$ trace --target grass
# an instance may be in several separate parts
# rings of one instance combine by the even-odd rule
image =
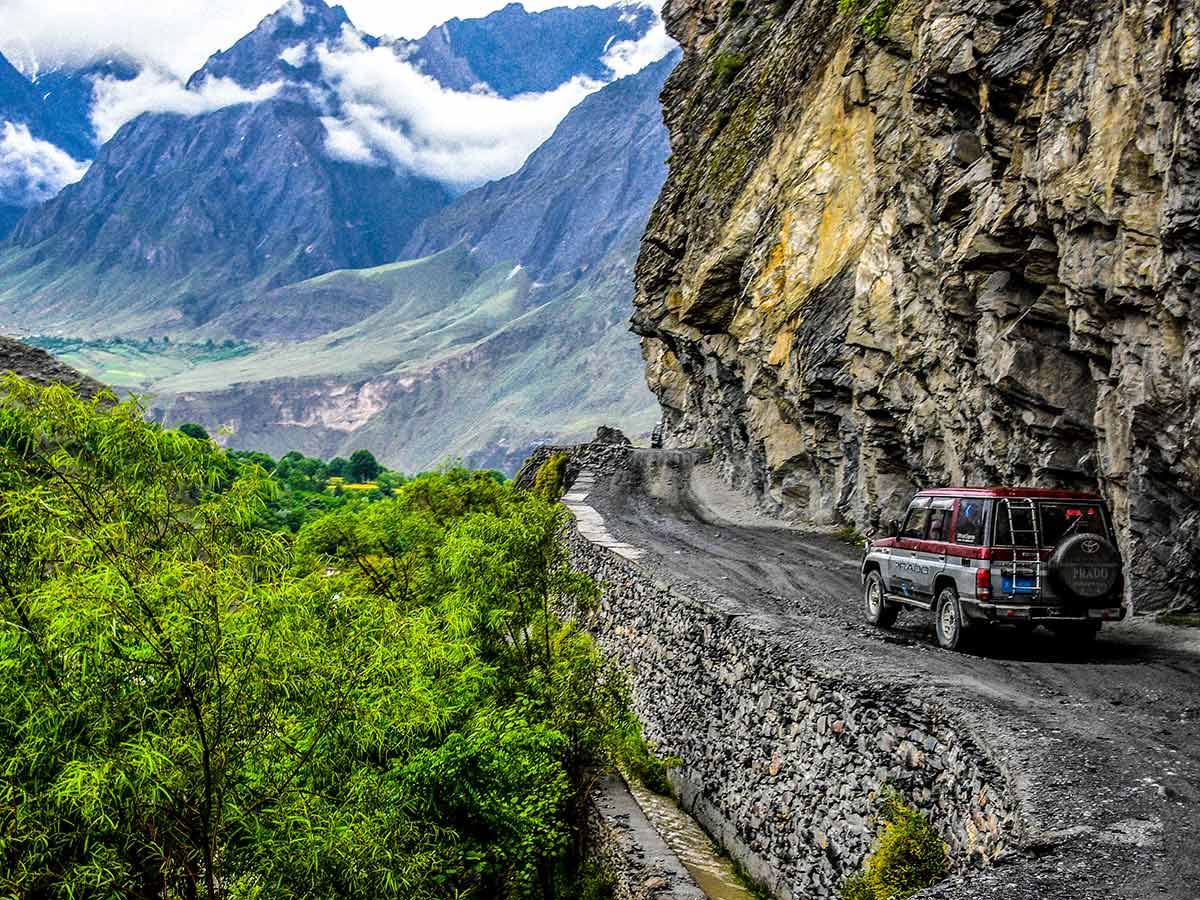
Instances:
[[[735,878],[739,885],[756,900],[773,900],[769,892],[753,879],[741,862],[731,856],[722,849],[721,854],[728,862]]]
[[[631,717],[621,733],[621,744],[618,755],[621,769],[627,778],[631,776],[648,790],[665,797],[673,797],[673,791],[667,775],[668,769],[683,764],[679,757],[659,757],[655,752],[654,747],[645,740],[639,722]]]
[[[151,339],[110,338],[94,339],[75,337],[39,335],[22,339],[27,343],[48,351],[74,367],[91,375],[101,382],[118,388],[148,390],[160,381],[192,370],[199,366],[252,356],[257,348],[252,344],[228,340],[221,342],[209,341],[175,342]]]
[[[1200,628],[1200,613],[1164,612],[1156,616],[1156,621],[1162,624],[1181,627],[1187,627]]]
[[[864,547],[866,542],[862,534],[853,524],[848,524],[836,530],[833,534],[836,538],[857,547]]]
[[[746,64],[747,58],[745,54],[721,53],[714,60],[713,67],[715,74],[725,82],[731,82]]]
[[[875,40],[882,38],[885,34],[892,15],[898,5],[899,0],[875,0],[863,18],[861,24],[862,32],[869,38]],[[854,13],[865,5],[866,0],[838,0],[838,10],[843,15],[850,15]]]

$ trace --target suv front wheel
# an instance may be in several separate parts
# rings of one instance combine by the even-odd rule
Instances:
[[[945,587],[938,596],[935,608],[935,629],[939,645],[943,648],[949,650],[957,649],[962,642],[965,625],[961,606],[956,590],[952,587]]]
[[[864,585],[864,610],[868,623],[883,628],[889,628],[894,624],[899,612],[899,608],[885,599],[882,580],[878,571],[872,571],[868,575]]]

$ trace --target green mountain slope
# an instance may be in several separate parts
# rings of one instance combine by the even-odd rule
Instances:
[[[393,298],[362,321],[303,343],[267,346],[234,358],[197,364],[153,384],[153,410],[168,421],[193,420],[224,429],[229,443],[278,454],[292,449],[328,457],[370,445],[390,467],[414,472],[457,457],[473,465],[513,470],[534,444],[547,439],[583,439],[600,424],[614,422],[634,434],[647,431],[658,409],[641,380],[641,355],[627,333],[628,288],[637,247],[633,240],[606,257],[591,278],[558,295],[538,290],[520,268],[505,264],[475,272],[471,255],[455,248],[425,259],[367,270],[335,273],[287,288],[301,297],[335,280],[345,295],[376,298],[389,291]],[[450,269],[463,290],[439,303],[412,287],[435,277],[443,288]]]

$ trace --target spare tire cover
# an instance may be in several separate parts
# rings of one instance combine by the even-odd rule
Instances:
[[[1059,593],[1085,600],[1092,600],[1105,596],[1114,588],[1121,573],[1121,561],[1119,553],[1112,543],[1102,536],[1088,533],[1082,533],[1067,537],[1054,550],[1049,561],[1049,572],[1052,583]]]

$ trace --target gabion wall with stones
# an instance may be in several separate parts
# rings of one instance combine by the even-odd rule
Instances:
[[[797,656],[784,637],[756,627],[751,620],[717,613],[657,580],[647,570],[587,541],[572,528],[566,533],[574,566],[602,584],[602,600],[581,622],[595,636],[604,653],[630,671],[635,709],[658,752],[684,761],[670,773],[682,806],[761,884],[780,900],[833,896],[846,876],[860,868],[877,833],[873,820],[882,786],[892,784],[911,805],[926,813],[947,843],[954,871],[990,863],[1002,853],[1018,828],[1013,807],[1006,797],[1004,772],[991,763],[980,746],[941,710],[905,696],[901,690],[861,680],[851,684],[822,673]]]
[[[541,466],[558,453],[566,453],[568,457],[564,482],[570,485],[585,467],[597,475],[608,475],[623,467],[629,458],[632,449],[628,444],[591,442],[587,444],[558,446],[544,445],[536,447],[512,481],[519,489],[533,488],[537,473]]]

